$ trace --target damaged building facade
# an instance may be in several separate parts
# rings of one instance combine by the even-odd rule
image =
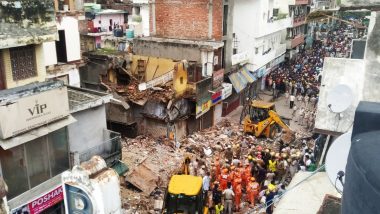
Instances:
[[[61,181],[61,174],[75,165],[88,160],[94,155],[101,155],[105,160],[109,167],[120,164],[121,154],[120,134],[108,130],[106,120],[106,109],[105,105],[111,101],[112,95],[74,87],[80,85],[78,69],[81,63],[81,57],[79,37],[79,28],[83,13],[77,11],[74,4],[67,10],[63,9],[52,0],[48,1],[9,1],[0,5],[1,17],[0,33],[2,37],[0,44],[0,110],[1,114],[0,159],[0,174],[6,184],[0,186],[7,186],[7,192],[2,191],[0,196],[6,195],[5,203],[0,205],[11,213],[27,212],[31,213],[53,211],[59,213],[64,213],[64,202]]]
[[[149,6],[150,14],[150,36],[135,38],[133,42],[133,47],[127,51],[109,51],[100,49],[85,53],[88,63],[81,70],[81,86],[94,89],[113,93],[114,98],[108,106],[107,117],[109,128],[120,131],[127,135],[147,134],[157,137],[166,137],[180,139],[188,134],[211,126],[221,120],[223,107],[222,100],[228,97],[232,92],[232,85],[224,82],[222,28],[222,1],[214,1],[211,5],[209,1],[200,0],[185,3],[181,1],[173,3],[157,1]],[[190,13],[177,13],[185,4]],[[133,10],[135,16],[139,5],[145,3],[136,1]],[[191,15],[198,13],[199,17]]]

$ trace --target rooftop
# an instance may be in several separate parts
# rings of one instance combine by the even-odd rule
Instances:
[[[92,108],[102,105],[106,103],[109,103],[113,95],[109,94],[86,89],[74,87],[69,86],[68,89],[69,105],[70,109],[70,113],[73,113]]]
[[[0,92],[0,103],[8,102],[24,97],[29,96],[57,88],[60,88],[64,86],[64,85],[63,81],[45,81],[47,82],[33,83],[22,86],[10,89],[2,90]]]
[[[109,9],[105,9],[97,12],[94,13],[97,15],[113,14],[121,14],[128,13],[127,11],[119,10]]]
[[[223,42],[208,40],[196,40],[178,39],[170,38],[152,37],[143,37],[139,38],[136,38],[133,40],[150,42],[159,43],[172,43],[185,45],[189,46],[193,46],[201,48],[211,48],[216,49],[220,48],[224,46],[224,44]]]

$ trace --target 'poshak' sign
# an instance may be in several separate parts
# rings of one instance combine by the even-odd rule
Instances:
[[[20,212],[23,213],[38,214],[63,200],[64,197],[63,192],[62,186],[60,186],[42,196],[23,206],[19,208],[12,210],[11,214],[15,214]]]

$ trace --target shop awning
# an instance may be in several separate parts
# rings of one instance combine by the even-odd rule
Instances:
[[[73,116],[69,116],[64,119],[59,120],[40,127],[32,130],[20,135],[8,139],[2,140],[4,139],[0,139],[0,146],[5,150],[7,150],[38,138],[46,135],[57,130],[76,122],[76,120]]]
[[[241,71],[241,73],[248,82],[251,83],[255,82],[257,79],[249,70],[244,67]]]
[[[239,72],[235,73],[234,73],[230,75],[229,74],[229,78],[236,92],[239,93],[245,88],[248,82],[246,78]]]

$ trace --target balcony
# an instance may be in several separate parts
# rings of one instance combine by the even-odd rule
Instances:
[[[292,28],[297,27],[306,23],[306,15],[300,15],[302,16],[293,17],[292,21],[292,25],[290,26],[294,27]]]
[[[287,49],[291,49],[296,47],[303,43],[304,43],[305,36],[303,34],[299,34],[301,35],[298,35],[292,38],[289,38],[287,42]]]
[[[261,55],[263,54],[254,55],[253,58],[253,70],[256,70],[260,68],[270,62],[277,57],[275,56],[276,52],[275,50],[271,50],[267,54]]]
[[[118,162],[121,158],[122,153],[121,152],[121,136],[119,133],[108,130],[104,129],[106,130],[103,130],[103,139],[102,143],[98,144],[98,146],[93,147],[84,152],[79,154],[79,159],[81,163],[88,160],[93,156],[98,155],[102,157],[106,162],[109,167],[113,165]]]
[[[281,19],[268,22],[263,24],[260,30],[258,31],[257,38],[272,34],[279,31],[283,30],[289,27],[291,27],[291,19],[290,17],[286,17],[286,18]]]
[[[310,1],[308,0],[288,0],[288,4],[291,5],[305,5],[310,4]]]
[[[286,44],[281,44],[277,46],[275,50],[275,58],[279,57],[285,53],[286,51]]]

